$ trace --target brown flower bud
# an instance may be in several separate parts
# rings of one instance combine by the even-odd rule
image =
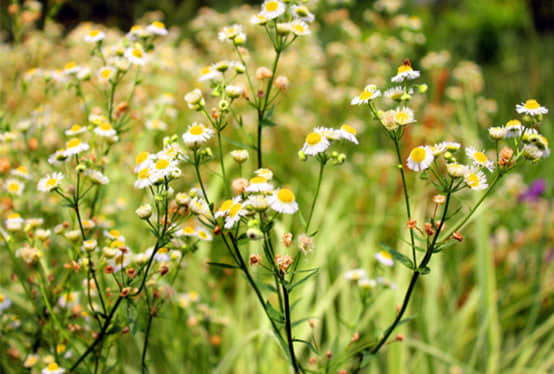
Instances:
[[[417,224],[417,221],[414,219],[409,219],[407,223],[407,227],[410,229],[415,229]]]
[[[107,274],[110,274],[114,272],[114,270],[113,266],[109,265],[108,265],[104,268],[104,272]]]
[[[214,235],[218,235],[220,234],[222,230],[220,226],[218,225],[217,224],[214,228],[213,233],[214,231]]]
[[[123,298],[128,296],[130,292],[130,288],[128,287],[126,287],[122,289],[120,293],[120,297],[122,297]]]
[[[458,233],[459,232],[454,232],[452,235],[452,237],[456,240],[460,242],[463,241],[463,237],[462,234]]]
[[[400,342],[405,340],[405,339],[404,335],[400,334],[397,334],[395,338],[395,340]]]
[[[424,224],[425,232],[430,236],[434,235],[434,231],[433,226],[432,224],[427,222],[427,223]]]
[[[131,267],[126,270],[126,272],[127,276],[131,279],[133,279],[137,274],[136,270],[132,267]]]
[[[250,266],[258,264],[261,264],[262,259],[261,255],[257,254],[254,254],[250,256],[249,261]]]
[[[441,204],[445,203],[446,199],[447,198],[443,195],[439,194],[433,196],[432,201],[436,204]]]

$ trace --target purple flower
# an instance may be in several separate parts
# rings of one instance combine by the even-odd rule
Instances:
[[[532,202],[537,201],[544,192],[546,188],[546,183],[544,179],[537,179],[530,185],[528,189],[523,192],[519,196],[519,201]]]

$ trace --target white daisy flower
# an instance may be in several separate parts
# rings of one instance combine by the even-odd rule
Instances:
[[[545,114],[549,113],[547,108],[540,105],[537,101],[533,99],[529,99],[524,103],[516,105],[516,111],[521,114],[527,114],[533,116],[541,114]]]
[[[381,95],[381,91],[377,89],[377,85],[371,84],[366,86],[359,96],[354,97],[351,102],[351,105],[357,105],[366,104],[371,100],[375,99]]]
[[[266,0],[262,5],[262,9],[260,14],[264,16],[269,20],[274,19],[282,15],[286,10],[286,6],[283,2],[276,0]]]
[[[242,204],[240,203],[235,203],[229,210],[225,219],[224,229],[231,229],[239,222],[240,222],[241,217],[247,214],[247,210],[244,209]]]
[[[138,217],[142,219],[146,219],[150,217],[152,214],[152,207],[150,204],[146,204],[141,206],[135,211]]]
[[[175,236],[178,237],[185,236],[192,237],[196,237],[197,235],[195,228],[189,225],[182,227],[178,230],[175,232]]]
[[[189,147],[196,147],[210,139],[214,135],[214,130],[207,127],[200,123],[195,122],[191,125],[190,125],[186,133],[183,134],[183,140],[185,144]]]
[[[130,63],[136,65],[141,65],[141,66],[145,65],[146,60],[147,56],[145,52],[142,47],[138,44],[128,49],[125,52],[125,56]]]
[[[10,173],[11,174],[18,177],[29,180],[30,178],[31,180],[31,176],[27,167],[22,165],[21,165],[16,168],[11,170]]]
[[[153,177],[155,181],[161,180],[174,174],[177,168],[178,170],[177,163],[169,158],[163,157],[156,160],[152,169],[153,171]]]
[[[396,82],[398,83],[402,82],[406,80],[411,80],[419,78],[420,74],[420,72],[416,70],[413,70],[411,66],[411,61],[407,60],[405,61],[404,61],[402,65],[398,67],[397,71],[397,75],[396,75],[392,78],[391,79],[392,82]]]
[[[393,111],[394,113],[394,120],[397,124],[402,125],[406,125],[411,124],[416,122],[414,118],[414,114],[412,110],[410,108],[406,107],[399,107]]]
[[[250,23],[254,24],[255,25],[265,25],[269,20],[269,18],[265,15],[260,13],[255,15],[250,18]]]
[[[98,126],[99,125],[103,122],[108,122],[108,120],[105,116],[96,114],[90,114],[88,120],[91,123]]]
[[[102,232],[104,235],[111,240],[123,242],[125,241],[125,239],[122,235],[119,230],[114,229],[110,229],[112,230]]]
[[[79,297],[77,293],[73,292],[65,292],[58,300],[58,304],[61,308],[65,308],[70,309],[79,303]]]
[[[48,366],[41,371],[41,374],[61,374],[65,373],[66,370],[63,368],[59,367],[58,363],[52,362],[48,364]]]
[[[94,183],[104,185],[109,183],[109,178],[102,173],[101,171],[97,170],[88,169],[85,173],[85,175],[89,177]]]
[[[344,124],[340,128],[337,132],[338,132],[340,138],[343,139],[347,140],[355,144],[359,144],[357,139],[356,137],[357,133],[356,129],[348,125]]]
[[[171,258],[168,247],[161,247],[154,256],[154,260],[158,262],[171,262]],[[145,253],[146,257],[150,258],[151,257],[153,252],[153,248],[149,248]]]
[[[85,35],[84,40],[88,43],[96,43],[105,39],[105,33],[101,31],[94,29],[95,30],[91,30]]]
[[[295,199],[295,195],[290,189],[286,188],[282,188],[275,191],[268,199],[271,209],[284,214],[294,214],[298,209],[298,205]]]
[[[434,159],[434,157],[431,148],[428,146],[420,146],[413,148],[407,160],[407,164],[408,168],[417,172],[422,171],[426,169],[430,166]]]
[[[210,211],[209,207],[205,201],[204,199],[195,198],[190,201],[189,206],[190,210],[195,214],[203,216],[210,216]]]
[[[1,293],[0,294],[0,314],[12,304],[11,299],[8,298]]]
[[[249,156],[249,154],[247,150],[243,149],[239,150],[234,150],[230,152],[232,159],[238,163],[242,163],[241,164],[248,160]]]
[[[101,68],[98,71],[97,75],[100,81],[107,82],[111,80],[114,76],[116,72],[116,69],[110,66],[105,66]]]
[[[506,135],[507,138],[518,137],[522,134],[524,127],[519,120],[515,119],[508,121],[505,126],[507,132]]]
[[[63,151],[63,156],[68,157],[79,154],[80,153],[89,149],[90,148],[88,144],[83,142],[79,139],[78,138],[74,138],[66,142],[66,147]]]
[[[314,21],[315,17],[308,9],[306,6],[302,5],[293,5],[295,4],[291,5],[291,13],[293,14],[294,18],[305,22],[310,23]]]
[[[394,261],[390,253],[386,251],[381,251],[375,254],[375,258],[382,264],[386,266],[390,267],[394,265]]]
[[[363,269],[355,269],[347,271],[344,275],[345,279],[352,281],[358,281],[361,279],[367,279],[367,274],[365,270]]]
[[[177,159],[179,155],[187,157],[182,149],[177,143],[172,143],[174,144],[168,145],[161,151],[155,155],[159,158],[168,158],[172,160],[177,160]]]
[[[23,366],[26,368],[30,368],[37,364],[39,358],[38,354],[29,354],[25,359]]]
[[[479,190],[486,189],[488,186],[486,178],[483,172],[475,168],[471,168],[465,173],[464,178],[466,183],[471,189],[475,190]]]
[[[236,203],[240,202],[240,195],[232,200],[225,200],[221,205],[214,215],[216,219],[225,216],[233,205]]]
[[[489,135],[492,139],[496,140],[500,140],[504,139],[507,135],[508,131],[507,130],[504,126],[500,126],[496,127],[490,127],[488,130]]]
[[[245,208],[251,210],[259,211],[263,211],[267,209],[270,205],[269,201],[268,200],[265,195],[261,194],[257,194],[253,195],[250,195],[246,201],[244,203]]]
[[[189,108],[193,109],[194,108],[198,105],[203,106],[204,104],[204,100],[202,95],[202,91],[197,88],[192,91],[187,93],[184,97],[184,99],[187,103],[189,107]]]
[[[227,40],[231,41],[235,39],[242,31],[242,26],[238,24],[233,24],[235,25],[225,27],[218,33],[218,37],[220,41],[224,41]]]
[[[11,231],[16,231],[21,229],[24,222],[23,218],[17,213],[12,213],[8,215],[6,221],[5,219],[5,224],[8,230]]]
[[[126,35],[130,40],[137,40],[141,38],[145,38],[149,36],[149,32],[146,31],[146,29],[139,25],[134,25]]]
[[[249,185],[245,188],[245,192],[261,193],[268,194],[272,193],[274,189],[274,186],[270,183],[265,178],[258,176],[254,177],[249,180]]]
[[[148,120],[145,125],[147,129],[152,130],[164,131],[167,130],[167,123],[164,122],[164,121],[157,119],[153,119],[155,120]]]
[[[301,20],[296,20],[291,23],[291,29],[294,35],[298,36],[302,36],[310,34],[311,32],[307,23]]]
[[[168,31],[164,23],[157,21],[155,21],[146,27],[146,31],[152,35],[159,35],[164,36],[168,34]]]
[[[198,81],[204,81],[209,80],[218,79],[222,77],[222,73],[215,69],[215,67],[211,66],[206,66],[201,69],[200,74],[200,78],[199,76]]]
[[[402,86],[396,86],[389,89],[384,92],[384,95],[389,98],[396,101],[399,101],[406,91],[406,88]]]
[[[65,135],[70,136],[74,136],[83,133],[87,131],[87,128],[82,126],[78,124],[74,124],[72,127],[66,130],[65,131]]]
[[[204,228],[198,228],[198,230],[196,232],[196,236],[200,239],[206,241],[211,241],[213,237],[211,233],[207,230]]]
[[[64,177],[62,173],[56,172],[55,172],[40,179],[37,185],[37,189],[42,192],[50,192],[59,187],[61,181]]]
[[[461,148],[461,144],[457,142],[448,141],[444,141],[440,143],[442,147],[444,147],[447,151],[451,152],[455,152]]]
[[[104,137],[111,138],[117,135],[116,131],[109,122],[101,122],[94,130],[95,134],[99,136]]]
[[[472,147],[467,147],[466,150],[466,155],[472,160],[474,165],[487,168],[491,173],[494,169],[494,162],[488,159],[485,153],[481,151],[479,151]]]
[[[240,86],[229,85],[225,87],[225,94],[231,98],[231,99],[235,99],[239,97],[243,94],[244,91],[242,87]]]
[[[127,252],[123,253],[124,252],[119,252],[116,256],[112,258],[107,261],[106,262],[113,267],[115,273],[127,267],[131,261],[134,255],[133,254],[129,249]]]
[[[254,175],[262,177],[269,181],[270,180],[272,179],[274,175],[272,171],[269,169],[265,168],[261,168],[254,171]]]
[[[369,289],[375,288],[377,286],[377,282],[375,279],[371,279],[363,278],[364,279],[359,279],[357,283],[360,288]]]
[[[145,152],[143,151],[138,154],[135,159],[135,165],[134,172],[137,173],[141,170],[146,167],[152,166],[153,162],[153,157],[149,152]]]
[[[64,74],[77,74],[81,69],[81,67],[74,62],[72,61],[65,64],[63,71]]]
[[[447,165],[447,171],[450,176],[455,178],[465,176],[465,175],[468,171],[468,167],[462,164],[455,163],[451,163]]]
[[[155,180],[154,174],[152,169],[152,165],[141,168],[139,172],[138,170],[137,177],[139,179],[137,179],[134,184],[135,188],[139,189],[143,189],[150,186],[154,184]]]
[[[325,151],[329,147],[330,143],[326,136],[322,135],[321,132],[314,131],[314,132],[309,133],[306,137],[302,150],[306,155],[314,156]]]
[[[11,195],[15,195],[19,196],[23,193],[24,187],[25,187],[23,183],[16,179],[10,178],[5,181],[4,185],[4,189]]]
[[[541,150],[534,144],[526,144],[522,149],[522,153],[525,158],[532,161],[535,161],[541,158],[549,156],[545,152]]]

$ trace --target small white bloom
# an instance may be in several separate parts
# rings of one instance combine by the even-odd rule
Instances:
[[[482,190],[487,188],[488,186],[486,178],[483,172],[475,168],[471,168],[465,173],[464,178],[466,183],[471,189],[476,190]]]
[[[183,134],[183,140],[185,144],[189,147],[196,147],[210,139],[214,135],[214,130],[207,127],[200,123],[195,122],[191,125],[190,125],[186,133]]]
[[[63,156],[68,157],[79,154],[80,153],[89,149],[90,148],[88,144],[83,142],[79,139],[78,138],[74,138],[66,142],[66,147],[63,151]]]
[[[295,195],[290,189],[286,188],[282,188],[275,191],[268,199],[271,209],[284,214],[294,214],[298,209],[298,205],[295,199]]]
[[[394,261],[390,253],[386,251],[381,251],[375,254],[375,258],[382,264],[386,266],[390,267],[394,265]]]
[[[352,269],[354,270],[347,271],[344,275],[345,279],[352,281],[358,281],[362,279],[367,279],[367,274],[365,270],[363,269]]]
[[[21,196],[25,187],[24,183],[16,179],[10,178],[5,181],[4,186],[4,188],[10,195],[14,195]]]
[[[266,0],[262,5],[262,9],[260,14],[264,16],[269,20],[274,19],[282,15],[286,10],[286,6],[283,2],[276,0]]]
[[[155,21],[146,27],[146,31],[152,35],[159,35],[164,36],[168,34],[168,31],[164,23],[157,21]]]
[[[245,189],[245,192],[258,193],[271,194],[275,187],[264,178],[259,176],[255,177],[250,179],[249,184]]]
[[[372,84],[366,86],[359,96],[354,97],[351,102],[351,105],[357,105],[366,104],[371,100],[375,99],[381,95],[381,91],[379,89],[378,90],[376,85]]]
[[[37,185],[37,189],[42,192],[50,192],[59,187],[61,181],[64,177],[62,173],[56,172],[55,172],[40,179]]]
[[[474,165],[487,168],[491,173],[494,169],[494,162],[488,159],[485,153],[481,151],[479,151],[472,147],[467,147],[466,150],[466,155],[472,160]]]
[[[516,105],[516,111],[521,114],[527,114],[533,116],[541,114],[545,114],[549,113],[547,108],[540,105],[537,101],[533,99],[529,99],[524,103]]]
[[[426,169],[430,166],[434,159],[433,152],[429,146],[419,146],[412,149],[408,158],[407,163],[408,168],[417,172],[422,171]]]
[[[320,131],[316,131],[309,133],[306,137],[302,150],[306,155],[314,156],[325,151],[329,147],[330,143],[326,136],[324,136]]]
[[[84,40],[88,43],[96,43],[105,39],[105,33],[101,31],[95,29],[90,31],[85,35]]]

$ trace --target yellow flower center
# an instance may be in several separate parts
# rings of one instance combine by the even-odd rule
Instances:
[[[1,294],[0,295],[0,303],[3,303],[5,300],[4,296]]]
[[[124,263],[125,257],[124,255],[120,255],[115,258],[115,264],[118,265],[122,265]]]
[[[90,37],[94,37],[98,36],[99,32],[98,30],[93,30],[89,32],[89,35]]]
[[[403,112],[397,112],[399,113],[395,113],[394,117],[396,122],[401,124],[405,123],[409,120],[409,116],[407,113]]]
[[[482,152],[475,152],[473,155],[475,160],[479,163],[486,163],[488,160],[486,155]]]
[[[141,58],[143,57],[143,53],[141,49],[137,48],[134,48],[132,52],[132,55],[137,58]]]
[[[57,353],[61,353],[65,351],[66,350],[66,346],[63,344],[58,344],[56,348]]]
[[[73,69],[73,68],[77,67],[77,64],[74,62],[68,62],[64,67],[65,70],[69,69]]]
[[[161,159],[157,161],[155,165],[156,169],[160,170],[162,169],[166,169],[170,164],[171,163],[167,160],[165,159]]]
[[[48,363],[47,369],[50,371],[55,371],[59,370],[59,367],[57,363],[53,362],[49,364]]]
[[[322,138],[321,134],[315,132],[311,132],[313,133],[308,134],[306,138],[306,143],[311,146],[315,145],[321,142]]]
[[[103,69],[100,74],[101,74],[102,78],[107,79],[111,77],[112,73],[113,72],[109,69]]]
[[[20,166],[16,168],[17,171],[21,173],[27,174],[28,173],[28,169],[24,166]]]
[[[192,226],[188,226],[184,228],[183,231],[186,234],[193,234],[195,231],[193,227]]]
[[[294,194],[291,190],[286,188],[282,188],[277,192],[277,196],[278,200],[284,203],[290,203],[294,202],[295,198]]]
[[[20,218],[20,215],[17,213],[13,213],[9,215],[8,214],[8,219],[16,219]]]
[[[20,187],[18,183],[10,183],[8,186],[8,190],[11,192],[15,192],[19,191]]]
[[[64,295],[64,300],[67,302],[72,302],[74,299],[73,294],[69,293],[68,293]]]
[[[168,251],[169,251],[167,247],[163,247],[159,249],[158,252],[158,253],[165,254],[163,253],[168,253]]]
[[[360,94],[359,99],[360,101],[371,99],[373,97],[374,93],[370,91],[364,91]]]
[[[528,109],[534,110],[539,108],[540,106],[540,105],[536,100],[532,99],[528,100],[527,100],[524,106],[527,110]]]
[[[113,229],[109,231],[109,235],[113,237],[117,237],[116,238],[120,236],[121,235],[119,231],[114,229]]]
[[[468,184],[469,186],[473,188],[477,187],[480,183],[479,178],[476,174],[472,173],[471,173],[467,176]]]
[[[74,148],[80,145],[81,143],[81,141],[79,139],[75,138],[73,139],[72,139],[66,143],[67,148]]]
[[[113,241],[110,245],[111,248],[118,248],[126,246],[124,245],[126,244],[122,241],[120,240],[117,240]]]
[[[296,24],[295,26],[294,24],[294,29],[296,32],[303,33],[305,30],[304,26],[301,24]]]
[[[194,125],[189,129],[189,133],[196,136],[200,135],[204,133],[204,129],[203,126],[199,125]]]
[[[512,120],[511,120],[506,123],[506,127],[509,128],[513,127],[517,127],[521,126],[521,122],[519,120],[515,119],[514,119]]]
[[[102,122],[99,126],[100,129],[106,131],[112,130],[112,127],[110,123],[106,122]]]
[[[242,208],[242,204],[238,203],[234,205],[233,205],[230,210],[229,213],[230,216],[233,217],[234,217],[239,213]]]
[[[152,27],[153,26],[160,29],[165,29],[165,24],[161,22],[157,21],[156,21],[152,23]]]
[[[146,168],[141,170],[140,170],[138,174],[138,178],[141,179],[146,179],[150,176],[150,172],[148,168]]]
[[[207,239],[208,237],[209,236],[205,233],[207,232],[201,231],[199,231],[198,234],[199,237],[203,239]]]
[[[356,135],[357,133],[356,129],[348,125],[342,125],[341,128],[344,131],[349,133],[353,135]]]
[[[381,258],[382,256],[383,258],[389,260],[387,259],[392,259],[392,257],[390,253],[385,251],[380,251]]]
[[[57,184],[57,179],[55,178],[49,178],[46,182],[46,186],[49,188],[54,188]]]
[[[404,64],[400,66],[399,66],[397,70],[397,72],[398,74],[406,72],[412,71],[412,69],[410,65]]]
[[[74,124],[70,129],[71,132],[76,132],[80,130],[81,130],[82,127],[78,124]]]
[[[140,164],[144,162],[148,158],[149,154],[148,152],[140,152],[136,157],[135,162],[137,163],[135,164]]]
[[[234,202],[233,200],[227,200],[223,202],[220,208],[220,211],[226,211],[230,209],[233,206]]]
[[[410,154],[410,158],[415,162],[417,163],[421,163],[425,158],[426,156],[426,152],[424,148],[422,147],[417,147],[413,149]]]
[[[203,75],[205,75],[211,72],[211,68],[210,66],[206,66],[202,68],[201,73]]]
[[[267,182],[266,178],[265,178],[258,176],[251,179],[250,180],[250,184],[260,184],[265,183]]]
[[[265,6],[266,11],[271,12],[273,12],[277,10],[279,5],[277,1],[270,1],[266,3]]]
[[[130,31],[133,32],[137,32],[143,29],[142,28],[140,25],[135,25],[131,27]]]

